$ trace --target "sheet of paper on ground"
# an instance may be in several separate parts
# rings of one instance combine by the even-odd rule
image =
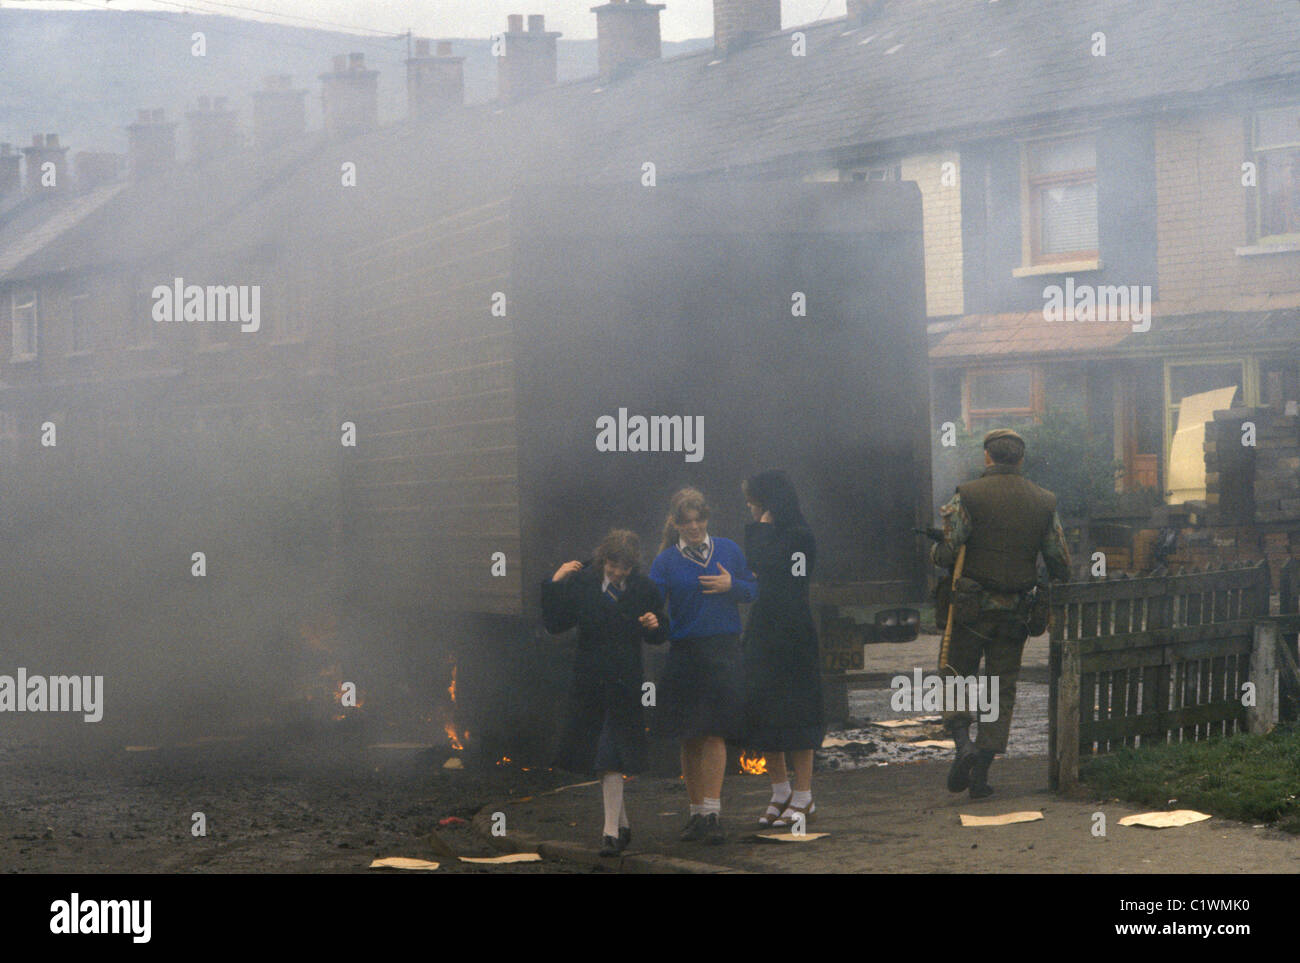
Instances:
[[[440,863],[420,859],[401,857],[387,857],[373,860],[368,868],[386,868],[416,870],[438,870]]]
[[[1178,827],[1210,819],[1210,815],[1191,810],[1178,810],[1166,812],[1152,812],[1132,815],[1121,818],[1118,823],[1123,826],[1140,826],[1152,828],[1165,828]]]
[[[991,816],[981,816],[965,814],[960,814],[961,825],[967,827],[999,826],[1040,820],[1044,818],[1042,813],[1037,811],[1021,811]]]

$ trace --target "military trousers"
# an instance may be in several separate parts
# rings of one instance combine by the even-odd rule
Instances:
[[[998,687],[996,720],[979,722],[975,741],[978,748],[1001,753],[1006,751],[1023,651],[1029,633],[1024,622],[1006,613],[984,612],[972,623],[959,623],[954,626],[950,646],[948,663],[958,676],[967,677],[977,675],[982,657],[984,664],[985,687],[991,686],[989,680],[996,676]],[[943,722],[948,731],[960,726],[971,726],[977,719],[971,711],[944,711]],[[943,671],[944,676],[953,674],[948,670]]]

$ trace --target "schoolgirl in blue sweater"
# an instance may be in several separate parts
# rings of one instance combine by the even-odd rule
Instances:
[[[661,550],[651,566],[650,576],[668,603],[670,648],[661,688],[665,723],[681,742],[682,770],[690,802],[690,820],[680,836],[685,841],[722,842],[721,791],[726,761],[726,740],[736,738],[742,730],[744,706],[739,604],[755,601],[758,585],[737,543],[709,535],[707,531],[708,507],[700,491],[686,487],[672,497]]]

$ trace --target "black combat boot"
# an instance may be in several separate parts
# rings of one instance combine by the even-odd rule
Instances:
[[[977,757],[970,772],[970,786],[969,790],[970,798],[975,799],[984,798],[993,794],[994,790],[987,782],[988,771],[995,756],[995,751],[987,749],[978,749]]]
[[[956,755],[947,778],[947,787],[950,792],[957,793],[966,789],[970,786],[971,771],[977,760],[977,751],[973,742],[969,737],[969,724],[953,728],[953,735],[956,747]]]

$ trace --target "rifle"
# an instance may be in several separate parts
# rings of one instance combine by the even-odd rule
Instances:
[[[942,674],[946,668],[956,674],[956,670],[949,665],[950,644],[955,622],[955,608],[956,586],[963,570],[966,547],[964,543],[960,546],[953,570],[952,579],[953,590],[947,620],[939,654],[939,673]]]

